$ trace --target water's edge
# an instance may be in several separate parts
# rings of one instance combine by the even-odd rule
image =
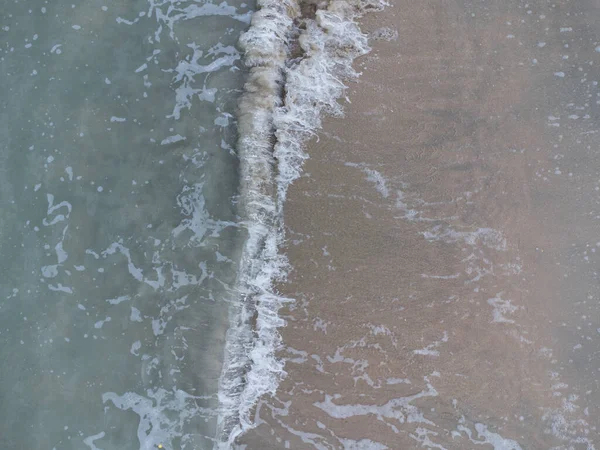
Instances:
[[[282,344],[278,329],[286,323],[278,315],[278,311],[290,299],[279,296],[273,284],[285,280],[288,268],[286,257],[278,251],[284,241],[283,208],[289,185],[300,176],[303,163],[307,156],[302,146],[321,126],[321,114],[342,115],[342,107],[337,100],[346,92],[344,81],[359,76],[352,66],[354,59],[370,51],[366,37],[354,21],[367,11],[383,9],[384,2],[376,0],[336,0],[323,2],[287,0],[259,0],[249,30],[241,36],[240,43],[249,73],[239,105],[238,118],[239,138],[237,148],[240,161],[240,215],[248,232],[239,267],[238,277],[230,311],[230,328],[227,334],[219,394],[220,407],[215,448],[230,448],[238,436],[254,426],[253,410],[259,398],[266,394],[274,394],[280,380],[284,376],[283,363],[275,354]]]

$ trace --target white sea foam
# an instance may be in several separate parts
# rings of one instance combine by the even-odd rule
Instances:
[[[250,29],[242,35],[240,42],[249,73],[239,108],[238,120],[241,191],[240,209],[248,234],[240,264],[236,294],[240,300],[232,304],[219,397],[221,408],[218,424],[216,448],[229,448],[237,436],[254,426],[253,413],[254,405],[261,396],[274,393],[283,374],[283,362],[275,356],[282,343],[277,329],[285,323],[278,315],[279,308],[289,300],[278,295],[272,284],[286,277],[287,260],[279,251],[283,238],[282,212],[288,186],[300,176],[302,164],[307,157],[302,146],[321,126],[322,114],[342,115],[342,107],[337,101],[345,92],[344,80],[358,76],[352,67],[353,60],[369,51],[367,39],[353,20],[368,9],[380,9],[384,3],[380,0],[335,0],[318,4],[293,0],[258,0],[258,12],[253,15]]]
[[[458,430],[465,433],[473,444],[482,445],[490,444],[495,450],[522,450],[522,448],[516,441],[509,439],[503,437],[497,433],[490,431],[486,425],[479,423],[475,423],[475,429],[478,435],[476,440],[471,430],[463,425],[458,425]]]
[[[97,440],[101,439],[105,436],[105,432],[100,432],[98,434],[86,437],[83,441],[86,446],[87,446],[92,450],[101,450],[93,443]]]
[[[363,172],[367,175],[367,180],[375,185],[376,190],[381,194],[383,198],[388,198],[390,194],[389,189],[387,185],[387,181],[381,173],[377,171],[364,166],[363,164],[359,164],[347,162],[345,164],[346,166],[357,167],[362,168]]]
[[[181,436],[181,429],[196,417],[210,418],[214,413],[209,409],[198,406],[198,401],[208,398],[206,397],[192,395],[182,390],[174,389],[170,391],[161,388],[159,389],[148,389],[145,396],[134,392],[127,392],[122,395],[118,395],[113,392],[107,392],[102,395],[102,400],[106,406],[112,406],[124,411],[131,411],[139,416],[139,423],[137,433],[140,450],[149,450],[157,448],[157,442],[169,442]]]
[[[493,317],[492,322],[503,323],[514,323],[515,321],[505,316],[510,315],[515,313],[518,309],[518,307],[512,304],[510,300],[503,299],[502,296],[503,293],[499,293],[493,298],[488,299],[487,303],[494,308],[492,314]]]
[[[423,423],[429,425],[435,425],[430,420],[426,419],[418,407],[411,403],[422,398],[435,397],[439,394],[429,381],[425,376],[426,388],[419,392],[409,396],[392,399],[386,403],[381,405],[357,404],[339,404],[341,396],[337,394],[333,396],[326,394],[323,402],[315,402],[314,405],[326,413],[331,417],[338,419],[346,419],[358,416],[375,416],[377,420],[385,422],[397,434],[399,431],[395,424],[414,423]]]
[[[437,357],[441,353],[436,349],[444,343],[448,342],[448,334],[445,330],[442,339],[438,341],[436,341],[421,349],[413,350],[414,354],[425,356],[432,356]]]
[[[390,448],[382,444],[368,439],[355,440],[347,439],[340,438],[340,442],[342,443],[344,450],[384,450]]]

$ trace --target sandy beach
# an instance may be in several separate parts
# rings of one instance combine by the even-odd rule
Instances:
[[[328,118],[319,136],[310,143],[304,175],[291,187],[285,215],[291,275],[278,290],[296,301],[281,313],[288,323],[282,330],[286,376],[274,397],[263,398],[257,408],[257,427],[238,440],[249,449],[407,449],[411,448],[592,449],[600,444],[599,342],[600,168],[599,157],[600,6],[596,1],[508,2],[395,2],[382,13],[365,16],[360,27],[371,36],[372,52],[356,62],[363,76],[349,87],[345,118]]]

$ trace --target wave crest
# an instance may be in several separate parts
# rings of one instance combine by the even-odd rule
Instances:
[[[359,76],[352,66],[353,59],[370,52],[367,37],[354,21],[366,11],[383,9],[383,0],[342,0],[324,1],[260,0],[249,30],[240,37],[240,44],[249,73],[239,105],[238,120],[239,137],[238,144],[241,183],[240,210],[248,233],[240,263],[236,293],[238,297],[232,305],[219,396],[221,406],[215,448],[230,448],[238,436],[254,426],[253,411],[258,399],[265,394],[274,394],[284,372],[284,364],[275,354],[282,344],[278,329],[286,323],[277,313],[289,299],[277,294],[273,284],[285,280],[288,269],[287,258],[279,251],[284,241],[283,208],[289,185],[300,176],[303,163],[307,157],[303,146],[320,128],[323,114],[341,116],[344,110],[338,101],[346,91],[345,81]]]

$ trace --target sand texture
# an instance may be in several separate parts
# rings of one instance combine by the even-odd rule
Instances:
[[[291,273],[289,282],[280,286],[280,291],[297,301],[282,312],[288,324],[282,331],[287,374],[275,396],[262,399],[258,407],[257,426],[238,441],[250,449],[407,449],[412,448],[591,449],[600,444],[600,327],[598,270],[600,258],[600,162],[599,158],[600,3],[590,0],[523,3],[516,1],[396,1],[383,12],[365,17],[362,26],[371,36],[372,53],[357,62],[363,77],[349,89],[345,118],[328,119],[320,135],[310,143],[304,176],[292,186],[285,212]]]

